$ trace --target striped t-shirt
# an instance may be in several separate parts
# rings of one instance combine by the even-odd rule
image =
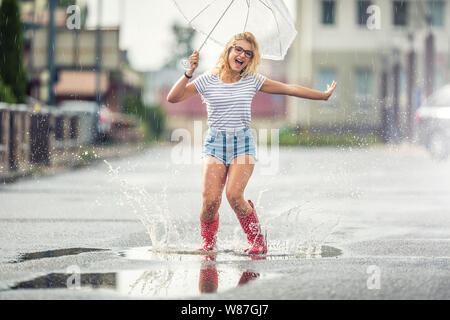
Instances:
[[[208,122],[208,127],[216,130],[241,129],[249,126],[251,119],[251,103],[256,92],[258,92],[266,79],[267,78],[259,74],[252,73],[241,78],[238,82],[230,83],[224,83],[219,79],[219,75],[207,72],[197,77],[193,82],[198,92],[202,97],[207,106]]]

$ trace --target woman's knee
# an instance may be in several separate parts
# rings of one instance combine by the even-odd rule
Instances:
[[[242,192],[239,190],[227,190],[226,193],[227,199],[231,207],[234,208],[244,197],[243,192]]]
[[[203,197],[203,211],[207,214],[215,214],[218,210],[220,206],[221,202],[221,196],[217,196],[205,195]]]

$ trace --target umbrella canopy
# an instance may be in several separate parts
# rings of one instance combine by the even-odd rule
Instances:
[[[208,38],[212,40],[220,45],[225,46],[228,40],[235,34],[245,32],[250,32],[254,34],[260,47],[261,54],[264,59],[280,60],[284,59],[288,49],[295,38],[297,33],[287,8],[282,0],[173,0],[175,4],[192,28],[206,36],[205,42],[201,45],[199,51]]]

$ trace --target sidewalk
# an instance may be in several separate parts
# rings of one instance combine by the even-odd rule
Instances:
[[[31,164],[28,170],[19,172],[0,172],[0,183],[11,183],[16,181],[21,178],[55,174],[69,170],[85,167],[95,162],[103,160],[135,155],[145,150],[151,146],[151,144],[137,143],[128,143],[124,144],[102,145],[96,145],[86,146],[72,152],[61,155],[57,165],[50,166]]]

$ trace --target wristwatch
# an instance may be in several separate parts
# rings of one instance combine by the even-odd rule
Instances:
[[[184,75],[186,78],[191,79],[193,76],[192,75],[190,76],[187,75],[185,71]]]

